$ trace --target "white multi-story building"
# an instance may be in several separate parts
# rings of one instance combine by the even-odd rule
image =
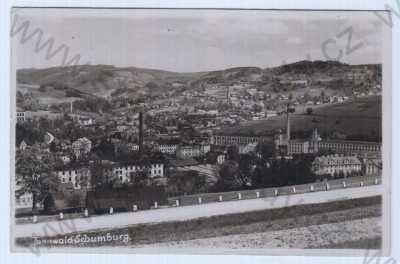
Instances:
[[[33,200],[32,193],[24,193],[16,199],[15,208],[16,209],[31,209],[33,206]]]
[[[21,111],[19,112],[17,112],[17,122],[25,122],[26,118],[25,120],[25,112]]]
[[[332,176],[341,174],[346,177],[350,175],[355,172],[360,173],[362,170],[362,164],[360,160],[355,156],[341,156],[336,154],[336,155],[321,156],[315,158],[312,164],[312,168],[313,172],[317,175],[328,175],[328,174]]]
[[[159,145],[158,148],[161,153],[169,154],[174,155],[172,154],[176,154],[177,149],[177,145],[175,144],[161,144],[163,145]]]
[[[211,144],[215,145],[224,146],[237,145],[235,146],[250,144],[248,143],[260,142],[264,142],[271,139],[268,137],[262,137],[250,136],[248,137],[244,136],[240,136],[220,135],[213,135],[211,139]]]
[[[57,174],[59,179],[62,184],[72,184],[73,188],[76,189],[80,189],[84,188],[89,189],[91,188],[91,174],[90,169],[86,167],[74,168],[69,168],[67,167],[60,170],[56,171]]]
[[[203,155],[204,154],[205,154],[211,151],[211,145],[209,144],[202,144],[200,145],[200,149]]]
[[[211,146],[208,144],[202,144],[200,145],[188,145],[178,146],[176,153],[177,157],[182,159],[198,157],[207,153],[211,150]]]
[[[126,144],[127,146],[129,151],[138,151],[139,149],[139,145],[135,143],[128,143]]]
[[[226,159],[226,155],[225,154],[221,154],[217,156],[217,164],[221,165],[222,164],[224,163]]]
[[[78,120],[79,125],[84,126],[89,126],[94,124],[94,122],[92,118],[83,116],[84,117],[80,117]]]
[[[363,171],[365,175],[381,175],[382,171],[382,160],[380,155],[365,155],[361,157],[361,158],[363,165]]]
[[[258,143],[256,142],[251,142],[253,143],[249,143],[244,145],[239,145],[239,153],[242,154],[247,154],[252,152],[255,153],[257,148]]]
[[[44,118],[50,120],[55,120],[63,117],[61,113],[54,113],[49,111],[45,111],[39,110],[41,111],[17,111],[16,117],[18,122],[24,122],[30,120],[35,120],[40,118]]]
[[[153,163],[155,164],[145,165],[132,164],[126,165],[115,165],[111,168],[107,170],[107,173],[113,175],[111,176],[116,177],[122,182],[132,182],[137,174],[141,172],[147,172],[149,177],[151,178],[158,177],[163,177],[164,175],[164,164],[160,163]]]

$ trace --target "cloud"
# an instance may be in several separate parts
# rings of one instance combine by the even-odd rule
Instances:
[[[200,71],[220,69],[235,66],[254,66],[265,67],[278,65],[284,60],[288,62],[306,59],[309,53],[313,60],[324,59],[321,49],[322,42],[334,38],[348,26],[353,26],[353,42],[363,41],[365,45],[365,52],[361,49],[345,58],[351,63],[375,63],[379,60],[382,47],[382,25],[371,12],[313,11],[277,11],[255,10],[145,10],[141,9],[119,10],[75,9],[25,9],[18,15],[30,19],[32,27],[41,27],[46,34],[54,36],[56,43],[64,43],[76,53],[80,54],[94,64],[109,64],[119,66],[132,66],[163,69],[175,71]],[[58,66],[60,60],[46,60],[43,54],[33,52],[34,42],[22,44],[15,44],[17,65],[18,68]],[[345,47],[347,38],[337,40],[337,46],[331,46],[333,54],[340,47]]]

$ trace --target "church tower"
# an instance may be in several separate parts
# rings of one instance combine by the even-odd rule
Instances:
[[[312,139],[314,141],[319,141],[321,139],[318,133],[318,131],[316,127],[313,131],[312,136],[311,140]]]
[[[313,131],[310,141],[309,146],[309,152],[312,153],[317,153],[319,148],[318,149],[319,143],[320,140],[321,142],[321,139],[318,133],[318,131],[316,127]]]

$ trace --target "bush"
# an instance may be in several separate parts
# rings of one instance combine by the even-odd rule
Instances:
[[[55,211],[55,202],[53,196],[50,194],[48,194],[43,201],[44,211],[46,213],[51,213]]]
[[[81,195],[80,195],[77,193],[72,193],[67,199],[67,206],[70,207],[80,207],[81,205]]]

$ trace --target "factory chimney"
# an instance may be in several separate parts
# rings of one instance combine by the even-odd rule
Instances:
[[[142,153],[143,149],[143,113],[141,112],[139,112],[139,153]]]
[[[290,138],[291,140],[290,131],[290,111],[289,104],[287,105],[286,116],[287,114],[286,123],[286,135],[287,133],[286,138],[289,143]]]

